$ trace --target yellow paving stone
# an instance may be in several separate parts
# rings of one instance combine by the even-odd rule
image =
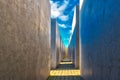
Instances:
[[[75,69],[75,68],[72,62],[71,62],[65,61],[67,62],[61,62],[57,69],[53,70],[50,71],[50,78],[49,76],[48,80],[82,80],[80,74],[80,70],[79,69]]]
[[[51,70],[50,75],[51,76],[79,76],[80,74],[80,70]]]

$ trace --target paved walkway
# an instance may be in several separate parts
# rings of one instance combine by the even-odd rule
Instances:
[[[83,80],[81,76],[80,75],[80,70],[79,69],[75,69],[73,64],[71,63],[73,62],[63,61],[65,62],[61,62],[57,69],[51,70],[50,74],[50,78],[49,76],[48,80]]]

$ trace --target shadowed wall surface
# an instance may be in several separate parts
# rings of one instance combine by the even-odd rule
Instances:
[[[80,23],[79,10],[79,5],[76,5],[75,10],[75,16],[76,14],[75,18],[76,20],[74,21],[76,21],[74,30],[70,41],[68,49],[69,55],[69,56],[73,62],[75,66],[75,68],[80,68],[79,64],[80,66],[80,48],[79,50],[80,46],[80,33],[79,35],[80,31],[79,33],[80,29],[80,25],[79,21]]]
[[[118,0],[84,0],[83,6],[81,12],[81,37],[82,45],[81,63],[82,61],[81,68],[81,73],[84,79],[87,80],[120,80],[120,76],[119,78],[120,72],[120,34],[120,1]]]
[[[57,38],[56,35],[57,31],[56,30],[57,26],[56,19],[51,19],[51,69],[52,69],[56,68],[57,64],[57,51],[56,38]]]
[[[50,29],[50,8],[49,1],[47,0],[0,0],[0,80],[46,80],[49,74],[50,62],[49,64],[50,50],[49,41],[50,35],[49,33]]]
[[[62,42],[62,40],[60,36],[58,25],[56,21],[56,19],[51,19],[51,69],[55,69],[64,57],[65,56],[64,53],[64,49],[66,49],[62,46],[64,46]]]

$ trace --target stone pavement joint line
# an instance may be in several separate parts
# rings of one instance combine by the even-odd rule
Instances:
[[[64,61],[65,62],[61,62],[58,67],[58,68],[55,69],[50,71],[50,75],[48,79],[49,80],[83,80],[81,76],[80,75],[80,70],[79,69],[75,69],[73,63],[72,62]]]

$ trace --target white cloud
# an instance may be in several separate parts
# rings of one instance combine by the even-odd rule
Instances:
[[[68,15],[63,15],[59,16],[59,20],[60,19],[63,21],[67,21],[69,19]]]
[[[57,8],[58,3],[57,5],[57,3],[53,3],[53,1],[50,1],[51,7],[51,17],[54,18],[58,17],[60,14],[59,10]]]
[[[63,28],[67,28],[65,24],[58,24],[58,26]]]
[[[59,7],[58,6],[58,2],[55,2],[55,3],[52,1],[50,1],[51,7],[51,16],[52,18],[56,18],[61,15],[62,15],[63,11],[64,11],[68,4],[68,1],[65,0],[63,5]]]
[[[64,0],[64,4],[58,9],[61,11],[63,11],[67,6],[68,5],[68,1],[66,0]]]

